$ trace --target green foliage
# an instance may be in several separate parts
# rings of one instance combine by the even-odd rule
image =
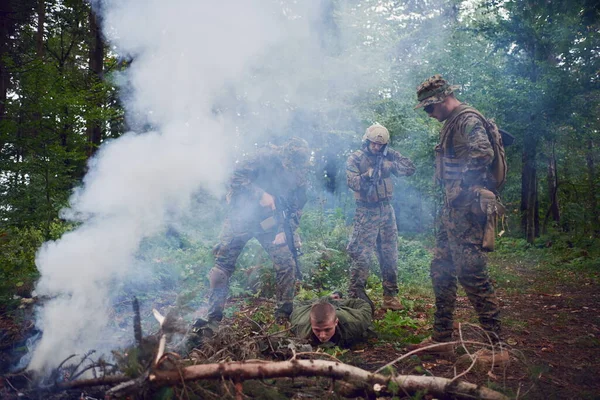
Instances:
[[[12,228],[0,233],[0,302],[4,303],[11,299],[14,294],[30,297],[34,282],[38,276],[38,272],[35,265],[35,255],[40,246],[48,239],[57,239],[71,227],[63,222],[54,221],[47,227],[45,226],[41,229],[32,227],[18,228]]]
[[[345,250],[349,234],[349,227],[346,223],[345,217],[341,209],[327,210],[323,208],[309,209],[304,212],[299,231],[304,242],[303,247],[304,254],[301,259],[303,275],[307,277],[305,284],[318,291],[324,291],[343,290],[347,285],[350,260]]]
[[[323,347],[319,347],[319,350],[334,357],[339,358],[345,354],[349,353],[349,349],[343,348],[338,347],[340,346],[335,346],[329,347],[321,346]]]
[[[415,336],[411,333],[419,328],[421,324],[419,321],[409,317],[405,310],[393,312],[389,310],[384,314],[383,319],[378,319],[374,321],[376,331],[381,340],[393,340],[399,342],[411,343],[411,339]]]
[[[407,239],[400,236],[398,242],[398,280],[404,286],[427,286],[430,282],[429,272],[432,255],[430,250],[426,246],[428,240],[424,237],[419,240],[413,239]]]

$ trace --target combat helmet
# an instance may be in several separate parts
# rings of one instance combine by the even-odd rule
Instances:
[[[308,166],[310,158],[310,150],[307,141],[301,138],[297,137],[292,137],[287,140],[282,149],[283,161],[286,166],[300,168]]]
[[[426,80],[417,87],[417,97],[419,102],[415,107],[415,109],[428,106],[429,105],[443,102],[445,98],[459,88],[459,86],[451,85],[440,75],[436,74]]]
[[[390,134],[387,128],[377,123],[375,123],[367,128],[363,137],[363,141],[368,141],[379,144],[384,145],[388,144],[390,139]]]

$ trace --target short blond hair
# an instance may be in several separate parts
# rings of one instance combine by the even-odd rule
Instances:
[[[311,307],[310,316],[311,322],[319,324],[325,323],[330,321],[336,317],[336,311],[334,306],[331,303],[323,301],[325,302],[320,302],[316,303]]]

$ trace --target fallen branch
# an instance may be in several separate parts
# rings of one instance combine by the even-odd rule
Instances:
[[[104,377],[89,379],[78,380],[62,382],[56,383],[56,387],[60,389],[71,389],[87,387],[100,386],[105,386],[118,384],[132,380],[131,377],[126,376],[122,375],[110,375]]]
[[[474,398],[492,400],[506,400],[507,397],[498,392],[466,382],[449,380],[445,378],[407,375],[400,375],[392,377],[375,374],[353,366],[338,362],[322,360],[290,360],[281,362],[254,361],[246,362],[230,362],[189,366],[176,371],[154,371],[149,374],[148,379],[153,385],[157,387],[175,385],[188,381],[207,379],[232,379],[236,381],[244,380],[274,378],[308,376],[325,376],[351,382],[355,385],[359,381],[369,385],[365,389],[373,393],[381,394],[388,393],[388,384],[392,382],[400,388],[412,394],[421,391],[426,391],[431,394],[442,397],[451,395],[457,398]]]

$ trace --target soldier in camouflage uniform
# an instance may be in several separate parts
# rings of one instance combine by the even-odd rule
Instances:
[[[390,137],[389,131],[383,125],[375,124],[367,128],[363,141],[363,147],[350,155],[347,161],[346,168],[348,186],[353,190],[356,203],[356,209],[352,232],[347,249],[352,260],[349,295],[354,298],[360,298],[368,302],[374,312],[374,306],[365,291],[366,282],[370,271],[372,256],[374,249],[378,259],[383,282],[384,300],[382,309],[401,310],[402,306],[398,300],[397,267],[398,255],[397,242],[398,234],[394,209],[390,203],[394,188],[392,176],[411,175],[416,171],[413,163],[397,151],[387,148]],[[378,160],[382,161],[378,168]]]
[[[349,347],[375,336],[370,304],[363,300],[359,299],[334,300],[330,298],[324,298],[318,302],[306,305],[296,306],[290,318],[292,332],[300,338],[308,340],[313,345],[330,344],[345,347]]]
[[[433,336],[410,348],[415,349],[452,340],[453,318],[457,293],[457,279],[461,284],[478,315],[480,323],[494,341],[498,341],[501,327],[499,316],[499,305],[487,271],[487,256],[482,247],[485,217],[473,212],[478,204],[477,189],[486,187],[490,166],[495,155],[482,120],[476,113],[467,111],[473,109],[457,100],[453,92],[458,87],[449,85],[440,75],[435,75],[424,82],[417,88],[418,104],[415,108],[423,107],[426,113],[444,124],[440,134],[440,142],[436,147],[436,180],[442,187],[445,195],[444,204],[437,222],[436,246],[430,272],[436,299],[436,307]],[[440,345],[427,351],[433,353],[453,353],[453,345]],[[496,363],[501,361],[500,356],[508,358],[507,354],[496,356]]]
[[[295,288],[294,261],[292,254],[286,242],[281,221],[273,218],[276,206],[275,197],[282,199],[287,205],[293,232],[297,228],[303,207],[306,202],[306,175],[310,152],[305,140],[293,137],[282,147],[274,146],[260,150],[251,158],[241,162],[234,172],[227,198],[229,211],[222,230],[219,243],[214,247],[215,265],[209,273],[210,288],[208,322],[213,327],[222,319],[229,286],[229,280],[235,269],[236,262],[246,243],[252,238],[256,238],[272,259],[276,275],[277,287],[276,291],[277,305],[276,318],[281,322],[288,319],[293,309],[292,302]]]

